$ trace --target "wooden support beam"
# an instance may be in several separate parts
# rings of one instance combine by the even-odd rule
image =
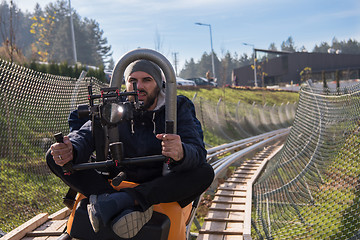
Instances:
[[[4,236],[3,236],[2,240],[19,240],[23,238],[26,234],[28,232],[32,231],[44,223],[48,220],[48,213],[41,213],[30,220],[21,225]]]

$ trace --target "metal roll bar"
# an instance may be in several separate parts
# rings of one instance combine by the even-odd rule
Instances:
[[[118,87],[120,90],[126,67],[131,63],[137,60],[143,59],[151,61],[157,64],[162,70],[164,74],[166,81],[165,89],[166,93],[165,100],[166,101],[165,108],[165,120],[173,121],[174,125],[174,133],[176,133],[177,126],[176,122],[177,116],[177,95],[176,76],[173,68],[170,62],[163,55],[156,51],[149,49],[143,49],[139,49],[133,50],[125,54],[119,59],[114,68],[110,83],[110,87]]]

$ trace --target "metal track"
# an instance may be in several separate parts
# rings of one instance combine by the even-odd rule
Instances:
[[[252,184],[268,160],[276,154],[281,148],[282,141],[278,141],[259,152],[252,158],[243,162],[234,172],[231,177],[226,180],[218,187],[207,216],[196,240],[212,240],[249,239],[250,235],[251,207]]]
[[[284,128],[255,136],[248,138],[214,147],[208,150],[207,160],[213,168],[215,173],[215,177],[213,182],[209,190],[215,191],[217,187],[219,182],[223,177],[226,173],[228,168],[233,165],[240,163],[244,159],[252,157],[256,153],[264,149],[264,147],[271,145],[275,142],[280,140],[284,140],[287,136],[290,131],[290,128]],[[189,220],[187,226],[187,239],[190,239],[190,235],[194,235],[195,233],[190,232],[192,224],[193,222],[199,231],[201,228],[200,224],[196,216],[196,211],[201,201],[193,201],[193,209],[190,215]],[[203,197],[201,195],[200,199]],[[250,229],[250,224],[248,228]]]

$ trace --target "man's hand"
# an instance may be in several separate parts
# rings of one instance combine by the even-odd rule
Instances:
[[[162,153],[164,156],[169,157],[176,161],[178,161],[182,160],[184,156],[184,152],[180,136],[175,134],[157,134],[156,137],[157,139],[162,140]]]
[[[52,155],[54,160],[57,165],[62,166],[69,162],[73,160],[73,147],[71,141],[70,141],[68,136],[66,136],[63,138],[63,142],[65,143],[55,143],[51,145],[51,155]]]

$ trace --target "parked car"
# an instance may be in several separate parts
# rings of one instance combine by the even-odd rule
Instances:
[[[178,77],[177,76],[176,81],[177,85],[180,86],[196,86],[196,83],[194,81],[188,80]]]
[[[199,78],[190,78],[186,80],[190,80],[195,82],[197,86],[212,86],[217,87],[217,83],[213,82],[214,81],[209,81],[208,79],[201,77],[197,77]]]

